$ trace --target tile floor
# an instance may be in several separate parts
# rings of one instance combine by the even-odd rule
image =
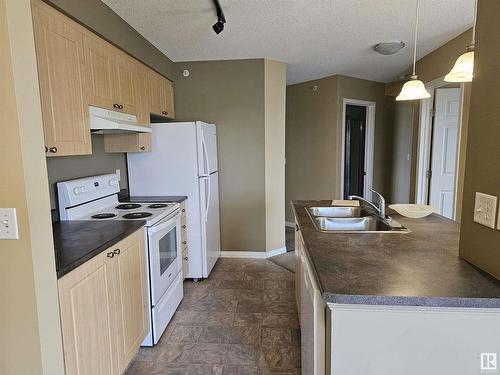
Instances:
[[[235,259],[221,258],[216,265],[209,278],[196,283],[187,280],[184,285],[184,299],[157,346],[150,348],[141,348],[125,375],[271,375],[300,375],[300,333],[294,293],[294,277],[292,273],[266,260]]]

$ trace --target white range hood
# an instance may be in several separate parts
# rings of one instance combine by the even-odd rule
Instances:
[[[102,134],[103,133],[124,133],[128,132],[145,133],[151,133],[151,128],[144,126],[138,124],[136,115],[133,115],[92,106],[89,106],[90,130],[94,133]]]

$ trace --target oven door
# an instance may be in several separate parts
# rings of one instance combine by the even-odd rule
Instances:
[[[178,211],[156,224],[148,228],[148,243],[149,251],[150,273],[152,306],[155,306],[178,274],[180,270],[179,263],[181,262],[179,253],[181,248],[180,231],[180,211]]]

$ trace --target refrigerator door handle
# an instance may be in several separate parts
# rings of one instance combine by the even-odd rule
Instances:
[[[205,195],[205,208],[204,206],[205,211],[204,214],[206,223],[208,220],[208,212],[210,204],[210,193],[211,195],[210,186],[210,176],[204,176],[199,179],[205,183],[203,195],[204,193]]]
[[[201,140],[204,157],[204,163],[205,171],[204,175],[207,176],[210,174],[209,162],[207,149],[206,144],[204,138],[204,137],[202,134]]]
[[[211,194],[211,182],[209,177],[207,180],[208,189],[207,198],[206,212],[205,217],[205,222],[208,222],[208,214],[210,206]]]

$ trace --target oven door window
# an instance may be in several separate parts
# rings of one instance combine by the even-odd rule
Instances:
[[[175,260],[177,256],[177,236],[175,228],[174,228],[159,240],[159,255],[160,275],[163,275],[164,273]]]

